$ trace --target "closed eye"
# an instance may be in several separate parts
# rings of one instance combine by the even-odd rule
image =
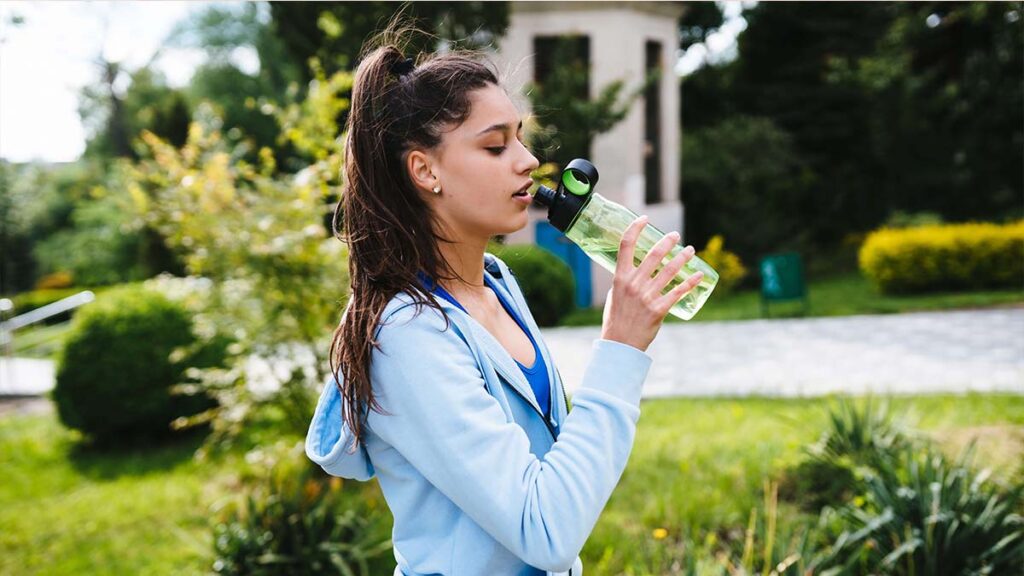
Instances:
[[[500,155],[507,148],[503,146],[499,146],[501,147],[491,147],[485,148],[490,152],[495,155]]]

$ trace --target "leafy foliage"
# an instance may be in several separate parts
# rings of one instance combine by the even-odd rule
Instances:
[[[191,113],[187,100],[181,91],[169,88],[163,75],[146,65],[130,72],[121,64],[100,59],[97,63],[102,81],[98,84],[85,86],[80,93],[79,113],[88,134],[85,156],[103,161],[117,157],[136,158],[133,140],[145,130],[155,133],[177,145],[181,145],[185,139]],[[116,86],[124,76],[128,78],[128,88],[122,93]]]
[[[556,256],[543,248],[533,245],[503,245],[492,244],[488,249],[504,261],[513,272],[524,294],[535,320],[539,326],[555,326],[564,315],[574,311],[574,280],[570,268]]]
[[[54,396],[61,422],[101,442],[127,441],[136,436],[159,436],[169,434],[171,421],[178,417],[197,413],[211,406],[210,398],[203,394],[172,394],[172,387],[185,382],[184,373],[188,367],[216,365],[223,361],[224,339],[207,342],[197,341],[185,310],[159,294],[135,288],[108,291],[76,315],[57,366]]]
[[[364,501],[344,491],[341,478],[327,478],[306,462],[297,466],[285,460],[275,464],[258,486],[222,508],[214,525],[214,573],[226,575],[283,575],[334,574],[347,576],[379,574],[391,571],[391,542],[387,534],[388,527],[380,511],[375,511]]]
[[[719,274],[719,280],[716,288],[720,294],[729,292],[747,276],[747,269],[737,255],[724,249],[723,245],[724,241],[721,235],[715,235],[708,242],[704,249],[698,252],[696,255],[713,267]]]
[[[1009,574],[1024,564],[1024,519],[1015,511],[1021,500],[1021,485],[1006,493],[988,480],[989,471],[975,472],[971,466],[973,452],[969,448],[953,463],[931,448],[920,451],[904,448],[893,460],[881,460],[869,476],[863,506],[849,505],[838,511],[838,524],[843,531],[816,563],[824,576],[871,573],[900,575],[923,574]]]
[[[344,70],[354,70],[363,43],[376,31],[383,28],[399,7],[397,3],[377,1],[353,3],[275,2],[270,2],[273,29],[286,47],[293,60],[301,65],[307,81],[313,78],[312,69],[307,67],[312,60],[318,61],[328,75]],[[474,2],[456,3],[434,2],[412,2],[402,5],[401,9],[408,18],[428,34],[416,34],[406,52],[410,57],[420,52],[432,52],[438,49],[441,42],[451,42],[464,47],[479,48],[496,43],[496,39],[503,35],[508,24],[508,4],[504,2]]]
[[[922,226],[904,229],[883,228],[870,233],[860,250],[859,260],[862,271],[878,288],[887,293],[916,293],[938,290],[1001,288],[1018,288],[1024,284],[1024,220],[1009,224],[977,223]]]
[[[642,95],[646,87],[658,78],[652,74],[642,85],[629,92],[625,91],[626,86],[624,80],[616,80],[601,88],[594,99],[589,96],[589,62],[578,51],[577,37],[567,36],[554,40],[551,54],[547,56],[552,64],[550,72],[539,82],[528,83],[523,89],[529,95],[535,116],[529,137],[531,146],[544,162],[552,162],[562,167],[575,157],[589,157],[591,143],[594,137],[609,130],[626,117],[636,99]]]
[[[745,259],[786,248],[824,257],[850,234],[859,234],[879,226],[893,211],[934,212],[947,221],[1020,218],[1024,157],[1019,152],[1024,142],[1024,88],[1019,81],[1024,55],[1020,48],[1024,25],[1024,6],[1019,2],[995,4],[947,3],[767,3],[743,11],[747,26],[738,39],[738,57],[733,63],[706,67],[685,78],[682,85],[684,138],[683,192],[690,241],[699,244],[717,232],[725,235]],[[763,195],[751,197],[749,181],[733,177],[736,169],[727,162],[716,162],[716,142],[707,137],[738,117],[765,118],[787,141],[788,153],[779,159],[779,149],[761,144],[758,152],[777,157],[775,165],[786,167],[755,189]],[[739,174],[754,174],[759,160],[744,152]],[[742,222],[743,238],[720,225],[719,221]],[[755,215],[761,222],[744,221],[744,214]]]
[[[278,176],[270,149],[260,149],[258,165],[245,162],[246,144],[228,142],[222,135],[220,118],[209,108],[200,110],[184,148],[177,149],[152,134],[143,135],[148,155],[134,167],[130,189],[139,217],[165,234],[171,247],[180,254],[190,275],[205,277],[212,282],[208,298],[199,307],[218,333],[230,334],[236,341],[228,367],[195,374],[204,388],[220,398],[220,408],[178,423],[185,426],[211,420],[215,429],[210,446],[227,447],[250,419],[265,408],[282,413],[284,429],[303,432],[315,401],[315,389],[328,378],[327,344],[337,313],[347,297],[348,283],[345,247],[327,235],[328,195],[337,196],[338,174],[330,168],[340,166],[340,151],[335,143],[338,126],[307,123],[305,114],[290,115],[288,107],[281,114],[283,132],[306,146],[320,161],[294,178]],[[341,73],[310,90],[303,111],[315,117],[345,105],[336,87],[351,82],[348,74]],[[258,358],[264,367],[256,369],[249,362]]]
[[[806,458],[785,473],[782,484],[785,497],[799,503],[805,510],[816,512],[827,506],[837,506],[848,502],[861,491],[864,477],[868,470],[894,458],[898,452],[910,446],[912,441],[908,427],[901,422],[895,421],[887,403],[880,403],[869,397],[859,405],[850,399],[843,399],[829,410],[828,419],[829,425],[817,442],[806,450]]]
[[[686,230],[691,243],[699,243],[718,233],[726,237],[741,258],[750,262],[765,252],[803,247],[806,242],[802,224],[805,217],[800,204],[800,196],[813,179],[797,152],[793,139],[770,119],[759,117],[735,116],[714,126],[683,133],[683,200],[686,204]]]

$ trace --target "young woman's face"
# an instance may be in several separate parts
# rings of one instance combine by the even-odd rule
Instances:
[[[498,234],[507,234],[523,228],[528,222],[527,213],[530,197],[523,198],[514,196],[531,184],[530,174],[540,164],[522,142],[522,122],[519,112],[507,95],[500,87],[490,84],[470,93],[471,111],[466,120],[455,129],[443,135],[441,144],[432,155],[432,172],[442,190],[440,195],[429,194],[435,213],[449,229],[463,239],[486,239]]]

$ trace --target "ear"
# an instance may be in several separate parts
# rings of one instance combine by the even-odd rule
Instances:
[[[435,173],[436,161],[429,153],[419,150],[412,150],[407,154],[406,163],[406,167],[412,182],[421,192],[427,193],[431,192],[432,188],[440,184],[439,175]]]

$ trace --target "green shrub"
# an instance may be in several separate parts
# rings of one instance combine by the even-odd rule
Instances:
[[[538,326],[555,326],[561,318],[575,309],[574,299],[575,283],[571,269],[555,255],[539,246],[531,245],[503,245],[491,244],[489,250],[504,261],[512,271],[522,290]]]
[[[1024,220],[1005,225],[982,223],[922,226],[903,229],[885,228],[871,232],[858,253],[861,271],[882,291],[888,293],[918,293],[927,291],[998,288],[1021,288],[1024,284]]]
[[[908,427],[895,419],[887,402],[879,403],[869,396],[859,405],[852,399],[841,399],[837,405],[829,408],[829,427],[822,435],[816,445],[812,446],[811,451],[821,457],[833,459],[848,457],[856,464],[874,466],[880,461],[886,461],[911,443]]]
[[[795,466],[785,471],[780,481],[780,494],[783,499],[796,503],[805,511],[816,513],[826,506],[834,506],[850,501],[856,493],[859,480],[857,467],[849,457],[834,459],[811,456],[802,460]]]
[[[910,228],[934,225],[942,225],[944,221],[940,214],[933,212],[926,211],[918,212],[907,212],[898,210],[891,213],[889,217],[885,220],[884,226],[890,228]]]
[[[817,442],[806,449],[806,457],[794,467],[784,472],[779,486],[784,498],[797,503],[807,511],[817,512],[827,506],[838,506],[846,503],[863,490],[863,479],[868,471],[893,460],[901,450],[913,444],[905,425],[894,420],[887,403],[878,403],[869,397],[859,406],[853,400],[843,399],[829,409],[829,425]]]
[[[214,573],[228,575],[364,575],[391,573],[394,564],[390,553],[392,544],[388,535],[389,526],[382,514],[369,508],[364,501],[344,492],[341,478],[330,478],[306,464],[297,472],[294,465],[274,467],[263,483],[239,501],[224,508],[214,526]]]
[[[696,254],[719,273],[719,279],[716,289],[720,294],[729,293],[747,274],[747,270],[737,255],[724,249],[722,236],[716,234],[708,242],[704,249]]]
[[[54,396],[61,422],[101,442],[128,440],[133,436],[157,436],[169,433],[169,424],[177,417],[193,414],[209,408],[213,402],[205,395],[171,394],[172,385],[188,383],[182,376],[188,367],[215,365],[223,359],[227,342],[220,340],[200,345],[193,333],[190,319],[183,309],[160,294],[136,288],[122,288],[108,291],[77,313],[58,360]]]
[[[52,289],[64,289],[74,286],[74,279],[72,274],[67,271],[59,271],[45,276],[37,281],[35,287],[37,290]]]
[[[907,447],[893,461],[881,463],[868,478],[864,498],[839,510],[834,519],[841,530],[832,547],[819,556],[811,570],[824,576],[863,574],[913,575],[918,574],[1012,574],[1024,565],[1024,519],[1014,511],[1021,501],[1021,485],[1005,493],[987,480],[987,472],[976,473],[970,467],[973,451],[970,447],[956,462],[950,462],[934,449],[914,450]]]

